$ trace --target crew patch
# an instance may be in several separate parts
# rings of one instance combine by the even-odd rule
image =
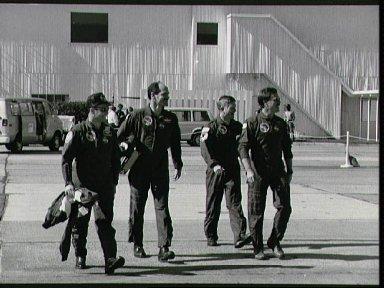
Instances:
[[[270,127],[268,123],[264,122],[260,124],[260,131],[264,133],[267,133],[270,129]]]
[[[208,133],[210,129],[209,127],[203,127],[202,132],[200,137],[200,141],[203,142],[208,138]]]
[[[223,125],[221,125],[218,127],[218,131],[222,134],[225,135],[227,132],[227,127]]]
[[[88,131],[86,134],[87,141],[88,140],[92,142],[96,140],[96,136],[95,132],[91,130],[92,131]]]
[[[152,119],[150,116],[146,116],[143,118],[143,122],[145,126],[149,126],[152,125],[153,120]]]

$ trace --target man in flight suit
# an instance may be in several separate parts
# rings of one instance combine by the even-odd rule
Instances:
[[[127,138],[135,147],[139,154],[138,158],[130,170],[128,177],[131,191],[130,196],[129,241],[134,243],[134,256],[140,258],[147,257],[143,247],[143,238],[144,210],[148,195],[149,188],[151,188],[154,200],[158,234],[158,247],[160,248],[158,256],[159,261],[167,261],[175,257],[174,252],[169,250],[173,234],[173,228],[168,206],[169,184],[168,157],[168,148],[170,148],[175,170],[174,180],[179,179],[183,164],[181,157],[181,149],[180,144],[181,136],[177,118],[175,114],[163,109],[168,105],[169,93],[167,86],[161,82],[154,82],[148,88],[147,93],[149,100],[149,105],[141,109],[137,109],[130,113],[121,125],[117,133],[119,141],[127,141]]]
[[[284,252],[281,247],[280,242],[283,238],[291,212],[290,197],[290,189],[289,185],[292,177],[292,162],[291,141],[289,134],[288,126],[283,119],[275,115],[279,110],[280,100],[276,89],[268,87],[261,90],[261,95],[258,96],[258,102],[261,108],[256,115],[247,119],[243,126],[238,149],[246,172],[248,187],[248,218],[250,231],[253,238],[253,242],[255,258],[261,260],[267,259],[263,251],[263,237],[262,232],[267,190],[269,186],[273,192],[273,204],[277,211],[274,218],[274,222],[271,234],[267,242],[267,246],[273,250],[276,257],[280,259],[284,257]],[[284,155],[285,168],[281,155]],[[251,159],[249,156],[249,150],[251,150]]]
[[[204,223],[204,228],[208,246],[218,246],[217,228],[220,215],[221,203],[224,192],[226,197],[226,205],[229,211],[230,223],[234,238],[235,247],[240,248],[252,241],[251,237],[245,235],[246,229],[246,218],[244,217],[241,202],[241,197],[240,168],[238,158],[237,141],[242,129],[242,124],[234,119],[234,114],[236,111],[236,100],[231,96],[223,95],[218,100],[217,105],[219,112],[219,116],[204,127],[201,136],[201,153],[207,165],[206,176],[206,215]]]
[[[117,141],[116,133],[106,121],[106,117],[109,104],[102,93],[97,93],[89,96],[87,100],[87,105],[89,109],[88,119],[74,126],[66,137],[62,153],[62,170],[65,183],[65,190],[67,194],[74,193],[74,189],[83,187],[97,193],[99,206],[104,215],[103,219],[97,219],[95,214],[95,221],[105,260],[105,274],[113,274],[115,269],[123,266],[125,261],[123,257],[116,258],[117,248],[115,237],[115,230],[112,226],[114,198],[119,175],[120,161],[120,152]],[[86,267],[86,256],[87,254],[86,243],[91,208],[87,215],[77,218],[72,231],[72,243],[75,249],[76,261],[76,268],[83,269]],[[74,159],[76,168],[74,171],[74,176],[72,179],[72,163]]]

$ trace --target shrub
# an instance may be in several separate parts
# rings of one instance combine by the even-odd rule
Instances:
[[[87,119],[89,110],[88,110],[86,106],[86,102],[82,101],[75,101],[71,102],[66,102],[60,103],[57,105],[58,115],[64,115],[75,116],[75,123],[77,123],[83,121]]]

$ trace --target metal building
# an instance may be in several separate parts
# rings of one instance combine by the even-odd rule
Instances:
[[[316,136],[330,135],[338,138],[348,131],[353,135],[377,140],[379,136],[378,110],[379,64],[379,6],[266,6],[260,6],[136,5],[0,4],[0,97],[45,97],[52,101],[83,100],[91,93],[102,91],[111,101],[137,107],[144,105],[145,90],[150,83],[157,80],[165,82],[171,90],[171,106],[185,106],[208,107],[215,113],[215,98],[224,93],[235,96],[238,101],[238,119],[242,121],[253,113],[257,106],[254,95],[266,85],[276,87],[282,96],[282,104],[290,103],[296,114],[296,129],[302,134]],[[90,43],[76,38],[76,29],[104,25],[101,40]],[[88,19],[87,26],[75,26],[83,19]]]

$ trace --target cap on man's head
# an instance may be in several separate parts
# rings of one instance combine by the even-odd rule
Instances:
[[[94,108],[98,106],[105,105],[109,106],[110,104],[106,99],[104,94],[100,92],[98,93],[93,94],[89,96],[88,97],[86,103],[88,108]]]

